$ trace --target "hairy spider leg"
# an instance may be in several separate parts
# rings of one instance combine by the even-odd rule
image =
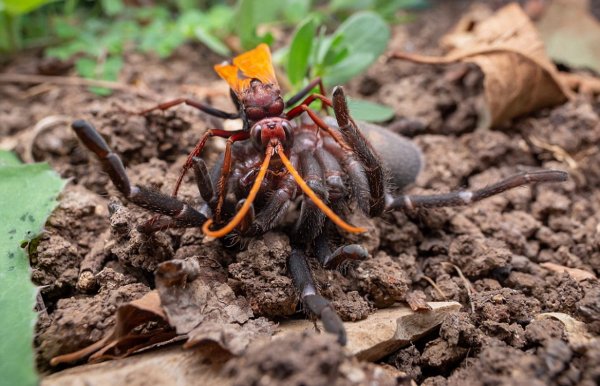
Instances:
[[[446,207],[467,205],[514,188],[534,183],[563,182],[568,179],[568,173],[556,170],[543,170],[539,171],[524,172],[514,175],[495,183],[481,189],[470,191],[456,191],[442,194],[432,195],[402,195],[395,197],[387,196],[386,210],[410,210],[418,208]]]
[[[111,180],[115,186],[128,200],[141,207],[160,214],[171,216],[170,224],[179,227],[194,227],[201,226],[207,220],[206,217],[187,204],[173,197],[149,189],[142,186],[131,185],[121,160],[110,148],[94,127],[89,122],[82,120],[78,120],[72,123],[72,127],[75,132],[83,144],[96,155],[103,168],[108,174]]]

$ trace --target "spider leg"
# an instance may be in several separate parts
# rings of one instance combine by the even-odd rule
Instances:
[[[352,152],[346,150],[339,147],[333,139],[328,138],[324,138],[323,143],[324,148],[332,155],[336,158],[343,168],[348,177],[347,180],[350,186],[352,194],[362,212],[369,215],[370,209],[370,195],[369,182],[363,165],[353,156]]]
[[[269,199],[266,205],[260,209],[252,223],[244,235],[249,236],[260,235],[265,233],[276,226],[281,220],[287,212],[292,200],[296,194],[297,186],[292,176],[288,174],[282,179],[277,188],[270,193]],[[292,163],[295,163],[295,157],[292,157]]]
[[[193,157],[193,168],[198,190],[201,196],[205,203],[210,203],[213,199],[215,197],[215,193],[212,181],[209,174],[208,169],[204,160],[198,157]]]
[[[313,241],[320,231],[321,232],[326,218],[324,213],[306,196],[302,201],[299,219],[296,224],[294,231],[301,239],[309,243]],[[299,154],[299,160],[302,176],[306,183],[317,195],[323,202],[327,203],[328,199],[328,191],[323,181],[323,172],[317,160],[310,151],[305,151]]]
[[[293,248],[288,260],[288,268],[292,277],[295,286],[304,305],[321,320],[326,331],[337,336],[340,344],[345,345],[347,340],[346,333],[343,323],[328,300],[324,298],[319,294],[316,286],[304,252],[297,248]]]
[[[240,118],[240,112],[232,113],[226,112],[219,109],[213,107],[207,104],[190,99],[186,98],[179,98],[172,100],[158,104],[150,108],[141,111],[136,113],[138,115],[145,115],[153,111],[159,110],[164,111],[169,109],[178,105],[185,104],[189,106],[193,107],[206,113],[210,115],[218,118],[229,119],[235,119]]]
[[[367,259],[369,255],[365,248],[358,244],[351,244],[342,246],[333,251],[331,249],[328,240],[328,234],[324,231],[316,238],[314,246],[314,253],[324,268],[329,269],[336,269],[341,267],[346,261],[362,261]]]
[[[389,195],[386,199],[386,210],[402,210],[420,208],[458,206],[467,205],[514,188],[535,183],[560,182],[566,181],[568,177],[568,173],[556,170],[541,170],[539,171],[525,172],[514,175],[495,183],[481,189],[470,191],[458,191],[434,195],[402,195],[395,197]]]
[[[384,170],[381,162],[367,141],[361,133],[350,115],[343,88],[338,86],[333,90],[333,106],[336,118],[339,128],[344,140],[348,145],[361,163],[364,169],[368,182],[370,193],[369,215],[372,217],[380,215],[385,210],[385,181]]]
[[[116,188],[131,202],[141,207],[159,214],[171,216],[173,224],[179,227],[197,227],[202,225],[206,221],[206,217],[187,204],[175,198],[156,191],[151,190],[142,186],[131,185],[121,160],[110,148],[94,127],[89,123],[83,120],[76,120],[71,126],[81,141],[88,149],[94,153],[99,160],[103,168],[108,174]]]

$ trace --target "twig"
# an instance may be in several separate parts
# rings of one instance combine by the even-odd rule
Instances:
[[[551,152],[555,159],[561,162],[565,162],[572,169],[577,169],[578,165],[576,161],[563,149],[560,146],[547,143],[540,139],[532,135],[528,137],[532,144],[540,148]]]
[[[472,314],[473,313],[475,312],[472,298],[472,294],[474,290],[470,281],[466,278],[462,272],[459,267],[451,263],[446,262],[442,262],[442,264],[446,264],[449,265],[455,269],[458,275],[463,282],[464,285],[466,290],[471,310]]]
[[[35,162],[33,154],[33,148],[36,141],[38,137],[41,133],[58,125],[67,124],[73,120],[69,117],[64,115],[52,115],[44,118],[37,122],[33,129],[28,133],[27,137],[21,139],[24,143],[23,161],[30,163]]]
[[[151,93],[123,83],[101,80],[89,79],[77,77],[57,76],[50,76],[31,74],[5,73],[0,73],[0,83],[51,83],[66,86],[100,87],[115,90],[133,93],[141,96],[152,97]]]
[[[443,298],[441,299],[447,300],[447,296],[446,295],[436,283],[429,277],[425,275],[422,275],[421,278],[422,279],[426,280],[438,293]]]

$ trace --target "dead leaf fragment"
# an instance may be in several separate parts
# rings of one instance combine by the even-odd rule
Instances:
[[[170,324],[180,334],[186,334],[190,337],[184,347],[188,348],[206,345],[215,344],[232,355],[238,355],[242,354],[250,342],[261,337],[270,337],[273,332],[273,323],[264,318],[253,319],[253,313],[250,306],[244,298],[236,296],[228,284],[215,279],[216,275],[211,275],[206,272],[200,272],[200,266],[196,258],[191,258],[184,260],[172,260],[160,264],[156,274],[156,283],[162,305]]]
[[[218,362],[208,353],[184,350],[180,347],[162,349],[123,359],[116,363],[103,363],[78,366],[44,377],[41,382],[41,386],[100,386],[131,385],[150,385],[171,386],[188,385],[221,386],[230,385],[231,381],[219,373],[223,363]]]
[[[432,310],[415,312],[405,306],[396,306],[379,310],[375,313],[370,315],[367,319],[356,322],[344,322],[348,338],[347,349],[360,360],[375,361],[417,340],[441,324],[447,315],[458,311],[461,307],[460,303],[454,302],[428,302]],[[313,323],[307,320],[290,320],[280,324],[274,339],[280,338],[296,332],[315,329]]]
[[[558,320],[564,325],[569,343],[573,350],[580,352],[585,351],[591,344],[598,344],[600,339],[596,338],[589,332],[585,323],[581,322],[566,314],[557,312],[551,312],[549,313],[543,313],[536,316],[536,319],[547,318],[552,318]]]
[[[596,275],[586,270],[577,268],[573,268],[549,262],[541,263],[540,266],[549,270],[559,273],[566,272],[574,279],[578,281],[588,280],[592,280],[597,279]]]
[[[592,273],[582,269],[568,267],[553,263],[547,262],[545,263],[541,263],[540,266],[549,270],[555,272],[559,273],[566,272],[574,279],[579,282],[586,280],[591,280],[596,279],[596,276]]]
[[[573,67],[585,67],[600,71],[600,23],[590,12],[590,0],[552,0],[536,24],[541,36],[545,43],[549,56],[558,61]]]
[[[224,324],[212,321],[205,322],[190,332],[188,341],[184,344],[184,348],[197,348],[206,345],[215,344],[234,355],[242,355],[251,342],[260,338],[268,338],[273,335],[274,329],[274,324],[267,319],[262,317],[249,320],[242,325],[235,323]]]
[[[455,30],[443,38],[442,43],[449,51],[445,57],[431,57],[403,52],[395,53],[390,57],[419,63],[438,64],[447,64],[459,62],[468,62],[477,64],[484,73],[484,95],[490,117],[490,125],[494,126],[510,119],[542,108],[560,104],[573,96],[570,90],[560,81],[557,70],[546,54],[543,44],[534,26],[519,5],[512,3],[502,8],[490,17],[481,21],[473,20],[460,22]]]
[[[89,356],[90,362],[124,357],[139,351],[177,340],[176,333],[166,324],[166,316],[161,307],[159,296],[156,291],[151,291],[141,298],[119,307],[117,311],[116,324],[103,339],[87,347],[72,353],[58,356],[53,358],[49,363],[53,366],[63,363],[75,362]],[[150,322],[156,322],[157,326],[149,331],[133,331]]]

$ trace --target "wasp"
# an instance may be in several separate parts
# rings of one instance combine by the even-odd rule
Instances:
[[[333,245],[335,240],[343,240],[346,233],[364,233],[364,228],[349,224],[345,219],[351,211],[358,210],[368,216],[380,216],[387,211],[467,205],[513,188],[532,183],[566,181],[568,173],[557,170],[540,170],[517,174],[478,190],[429,195],[407,195],[399,192],[415,181],[423,163],[421,152],[412,142],[379,126],[357,123],[351,118],[343,87],[334,88],[331,99],[324,96],[322,83],[318,78],[285,103],[275,75],[268,46],[263,44],[215,67],[216,72],[230,85],[232,99],[237,109],[234,113],[225,112],[203,103],[187,99],[178,99],[155,106],[141,113],[167,109],[179,104],[186,104],[217,117],[227,119],[242,119],[243,128],[235,131],[207,130],[188,157],[172,194],[168,195],[144,187],[131,184],[121,161],[91,124],[82,120],[75,121],[71,126],[83,144],[94,153],[116,187],[126,199],[139,206],[164,217],[141,226],[143,231],[150,232],[168,228],[200,227],[205,235],[213,237],[257,237],[281,225],[292,204],[299,204],[300,210],[294,225],[288,230],[293,250],[287,259],[288,268],[299,297],[306,309],[322,321],[325,331],[337,335],[339,343],[345,344],[347,339],[343,323],[329,301],[319,294],[308,259],[315,259],[327,269],[335,269],[345,262],[368,259],[368,251],[359,244]],[[193,169],[201,201],[196,208],[175,196],[187,169]],[[210,137],[221,137],[227,140],[225,151],[210,171],[199,155]],[[309,105],[316,100],[333,109],[334,117],[321,118]],[[319,85],[322,94],[308,94]]]

